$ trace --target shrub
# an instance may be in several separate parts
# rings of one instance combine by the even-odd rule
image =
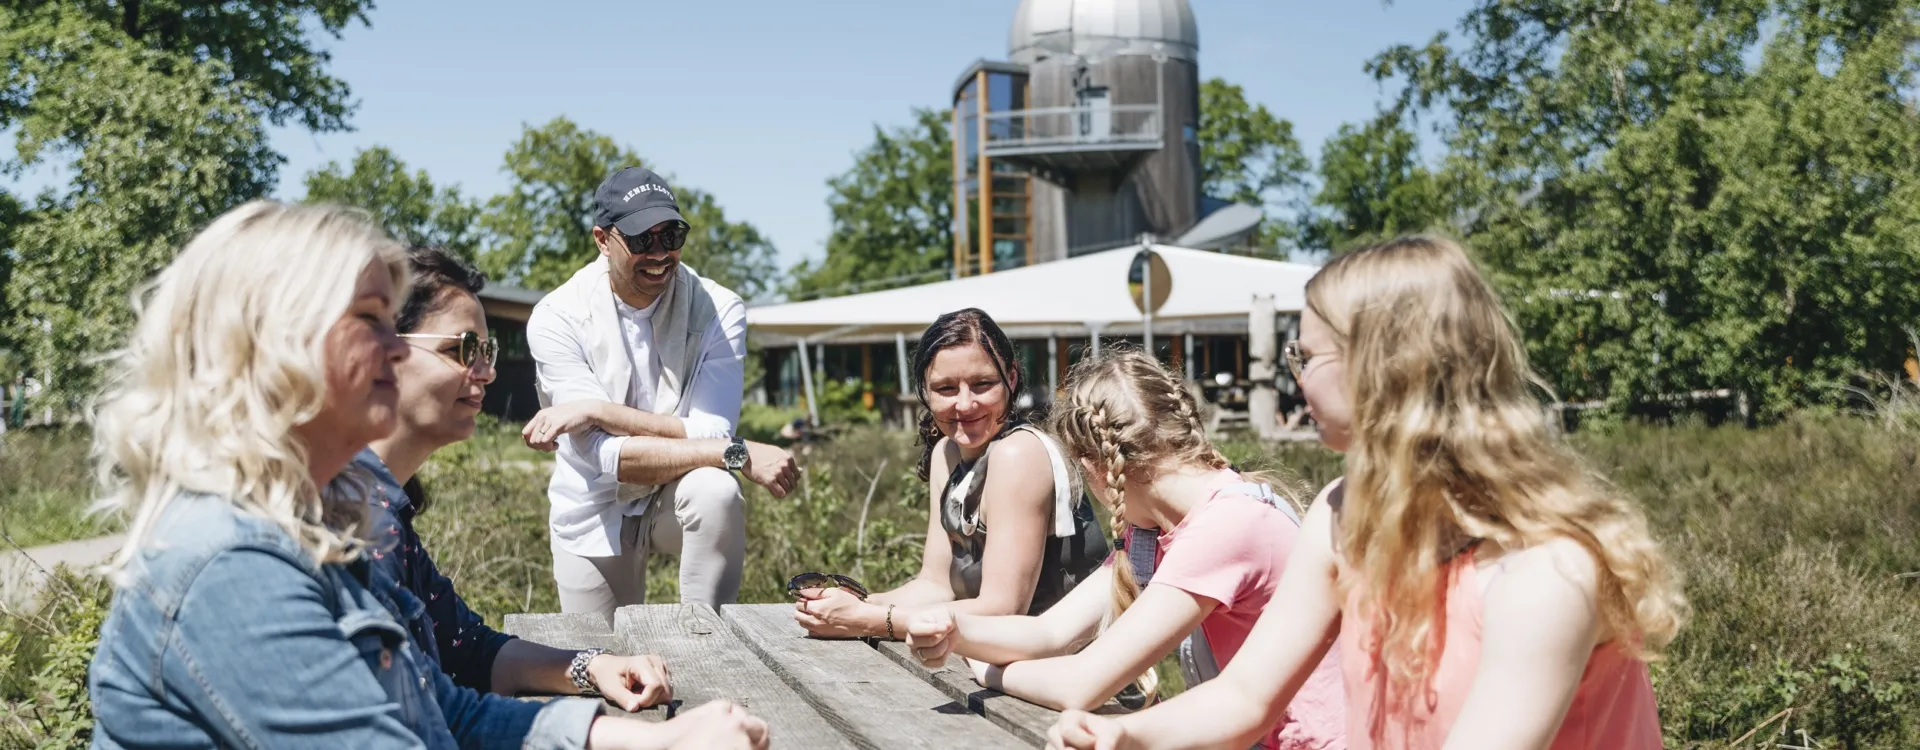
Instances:
[[[30,547],[111,533],[120,527],[117,519],[87,513],[95,494],[88,454],[90,434],[81,429],[35,428],[24,430],[12,430],[0,436],[0,514],[0,549],[6,549],[3,540],[9,537],[16,546]]]
[[[110,596],[110,587],[101,578],[76,574],[64,567],[56,569],[32,605],[23,611],[0,610],[0,718],[0,747],[85,748],[90,743],[93,720],[87,696],[87,673]]]
[[[1653,672],[1668,747],[1771,747],[1920,748],[1920,576],[1920,535],[1920,453],[1908,421],[1807,414],[1758,430],[1685,424],[1671,427],[1624,425],[1575,436],[1574,444],[1596,468],[1644,505],[1652,527],[1685,576],[1696,614]],[[785,579],[806,570],[852,574],[878,590],[898,586],[916,572],[928,519],[926,486],[913,475],[919,452],[910,433],[853,428],[826,442],[796,448],[805,477],[790,497],[777,500],[755,486],[747,488],[749,542],[742,601],[783,601]],[[421,474],[436,504],[419,519],[422,536],[467,600],[497,626],[505,613],[558,611],[547,546],[545,489],[552,458],[520,446],[517,426],[487,424],[471,442],[441,450]],[[76,746],[85,744],[84,670],[107,592],[100,582],[64,574],[30,613],[0,615],[0,746]],[[1229,459],[1246,468],[1277,470],[1310,492],[1339,474],[1342,458],[1312,443],[1275,445],[1235,439],[1222,445]],[[651,565],[652,601],[677,599],[676,561],[662,557]],[[1168,694],[1181,688],[1169,661],[1161,666]],[[49,465],[85,459],[49,454],[36,460]],[[60,450],[84,454],[85,440],[68,440]],[[66,472],[50,471],[35,481],[65,482]]]

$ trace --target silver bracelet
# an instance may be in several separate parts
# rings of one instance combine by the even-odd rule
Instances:
[[[599,691],[587,673],[587,666],[594,657],[608,652],[604,649],[590,648],[576,653],[572,660],[567,674],[575,687],[581,690],[582,694],[589,695],[598,695]]]

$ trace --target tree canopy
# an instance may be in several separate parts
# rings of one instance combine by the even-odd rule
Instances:
[[[1909,351],[1904,330],[1920,319],[1920,185],[1920,124],[1914,110],[1916,3],[1907,1],[1837,4],[1790,0],[1699,3],[1542,1],[1519,3],[1484,0],[1464,17],[1457,42],[1443,33],[1424,46],[1395,46],[1371,63],[1377,76],[1407,81],[1395,105],[1405,112],[1438,112],[1447,149],[1442,170],[1452,205],[1471,219],[1461,228],[1505,289],[1538,364],[1567,400],[1603,400],[1617,413],[1722,390],[1745,396],[1758,416],[1778,415],[1801,404],[1837,401],[1843,385],[1863,372],[1896,372]]]

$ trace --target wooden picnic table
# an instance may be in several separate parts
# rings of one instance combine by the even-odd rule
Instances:
[[[901,643],[868,639],[836,640],[811,638],[793,621],[791,604],[725,605],[718,611],[692,604],[631,605],[618,610],[611,627],[599,616],[583,614],[507,615],[503,629],[528,640],[559,648],[603,648],[619,654],[651,653],[664,657],[674,680],[674,711],[725,698],[739,703],[768,723],[774,748],[1011,748],[1040,746],[1059,713],[976,685],[961,659],[951,658],[948,666],[934,671],[922,667]],[[637,718],[659,721],[669,717],[664,707],[634,713]]]

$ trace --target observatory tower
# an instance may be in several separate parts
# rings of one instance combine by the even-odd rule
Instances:
[[[955,246],[955,275],[969,276],[1129,245],[1145,233],[1170,240],[1193,228],[1200,218],[1198,33],[1187,0],[1021,0],[1011,26],[1008,62],[977,60],[956,82],[953,95]]]

